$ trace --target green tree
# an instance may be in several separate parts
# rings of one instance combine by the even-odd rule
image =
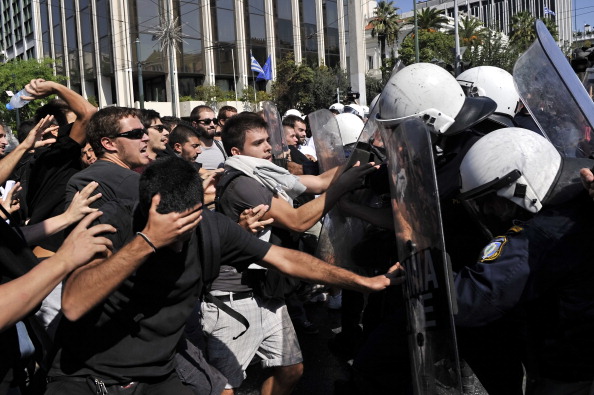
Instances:
[[[510,44],[521,52],[525,51],[533,42],[536,38],[536,33],[534,28],[535,20],[534,16],[529,11],[522,11],[512,16],[510,35]]]
[[[419,62],[453,64],[454,62],[454,53],[451,49],[455,47],[455,40],[453,35],[444,32],[427,30],[419,30]],[[406,64],[411,64],[415,62],[415,53],[414,34],[410,34],[404,39],[399,51],[400,59]]]
[[[503,34],[486,28],[482,33],[482,40],[480,44],[467,49],[463,57],[464,62],[470,62],[472,67],[487,65],[498,67],[506,70],[511,73],[515,62],[520,54],[515,48],[502,39]]]
[[[481,21],[477,18],[466,15],[460,19],[459,28],[460,45],[468,47],[475,47],[482,44],[484,37],[484,27]]]
[[[433,8],[427,7],[417,12],[417,24],[419,30],[437,30],[442,27],[443,24],[447,24],[449,20],[444,14],[444,11]],[[414,16],[407,20],[408,24],[414,24]]]
[[[379,1],[374,11],[374,16],[370,23],[372,27],[371,33],[373,38],[377,36],[380,47],[380,51],[382,62],[382,67],[386,68],[386,44],[393,46],[396,40],[400,26],[397,20],[398,19],[397,8],[392,5],[394,4],[384,1]]]
[[[311,86],[313,80],[314,72],[310,67],[303,63],[297,64],[292,53],[289,53],[277,63],[277,78],[272,85],[272,95],[279,111],[283,114],[286,110],[294,108],[304,112],[304,103],[308,102],[309,87]]]
[[[33,79],[40,78],[60,82],[66,81],[66,77],[59,75],[54,75],[54,60],[47,58],[41,60],[32,59],[26,60],[12,60],[0,65],[0,86],[4,88],[0,92],[2,104],[0,104],[0,119],[6,123],[14,129],[16,128],[16,111],[12,110],[7,110],[4,104],[10,102],[10,97],[4,92],[10,90],[16,93],[22,89]],[[40,100],[35,100],[19,110],[19,116],[21,120],[32,118],[36,110],[54,96]]]

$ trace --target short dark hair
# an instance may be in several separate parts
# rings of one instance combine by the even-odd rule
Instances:
[[[220,120],[226,120],[228,119],[226,115],[227,112],[232,112],[236,114],[238,113],[238,109],[232,106],[227,105],[222,107],[221,107],[218,112],[217,118]]]
[[[154,161],[148,166],[140,177],[139,186],[139,209],[142,216],[148,217],[152,199],[156,194],[160,194],[161,199],[156,212],[163,214],[174,212],[182,212],[197,205],[203,201],[203,192],[202,181],[196,169],[187,161],[174,156],[168,156]]]
[[[305,124],[305,122],[301,117],[294,115],[287,115],[282,121],[282,125],[284,126],[288,126],[292,128],[294,128],[295,127],[295,123],[298,122]]]
[[[246,131],[260,128],[267,129],[267,122],[258,114],[250,112],[243,112],[230,118],[224,125],[221,135],[222,141],[227,155],[232,156],[231,149],[233,146],[242,150],[245,142]]]
[[[165,116],[160,118],[162,123],[166,126],[169,131],[171,131],[182,121],[180,118],[171,116]]]
[[[72,111],[68,104],[60,99],[56,98],[51,100],[46,104],[36,110],[35,114],[34,119],[36,123],[48,115],[53,115],[55,123],[60,126],[68,125],[67,114]]]
[[[173,148],[176,143],[178,143],[182,145],[188,141],[190,137],[195,137],[200,138],[200,136],[196,129],[191,126],[187,124],[180,124],[169,134],[169,145]]]
[[[157,111],[150,109],[140,109],[139,111],[140,115],[139,117],[142,124],[143,124],[144,128],[146,128],[150,127],[153,120],[158,119],[160,120],[160,115]]]
[[[101,143],[101,139],[105,137],[114,138],[119,132],[119,121],[124,118],[129,117],[134,117],[141,118],[138,109],[123,107],[106,107],[95,113],[90,120],[87,129],[87,140],[98,158],[103,156],[105,150]]]
[[[194,121],[199,119],[200,112],[208,110],[208,111],[212,111],[214,114],[214,110],[209,106],[205,105],[201,105],[194,107],[195,108],[191,111],[190,118],[193,122]]]
[[[17,138],[20,144],[21,143],[27,138],[27,137],[30,131],[36,126],[37,122],[36,123],[34,119],[31,119],[21,122],[17,130]]]

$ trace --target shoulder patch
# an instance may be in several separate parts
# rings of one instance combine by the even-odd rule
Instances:
[[[487,246],[485,246],[481,253],[480,262],[491,262],[497,259],[501,254],[503,247],[507,242],[508,240],[506,236],[498,236],[491,241]]]
[[[518,233],[522,231],[523,229],[523,227],[516,225],[515,225],[509,229],[507,233]]]

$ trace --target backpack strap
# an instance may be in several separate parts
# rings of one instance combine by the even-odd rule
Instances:
[[[240,176],[246,176],[242,171],[229,167],[225,169],[225,170],[222,176],[219,180],[216,186],[216,190],[214,202],[215,202],[215,211],[220,213],[225,214],[220,204],[220,200],[222,196],[226,189],[232,181],[236,178]]]
[[[227,155],[221,142],[217,140],[213,140],[214,143],[217,147],[222,153],[223,154],[225,161],[228,157],[228,155]]]

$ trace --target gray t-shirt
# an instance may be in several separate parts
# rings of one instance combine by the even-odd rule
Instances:
[[[213,145],[210,147],[201,146],[202,152],[196,159],[196,162],[200,163],[204,169],[209,170],[218,169],[216,168],[222,167],[226,159],[226,158],[223,152],[224,150],[223,146],[221,142],[213,139]]]
[[[243,210],[254,207],[260,204],[270,205],[274,196],[272,192],[257,181],[247,176],[238,176],[229,183],[229,184],[222,195],[219,203],[224,214],[231,218],[236,223]],[[231,292],[242,292],[249,291],[252,289],[245,283],[247,282],[246,271],[239,273],[235,267],[225,265],[221,265],[219,277],[212,284],[211,290]]]

